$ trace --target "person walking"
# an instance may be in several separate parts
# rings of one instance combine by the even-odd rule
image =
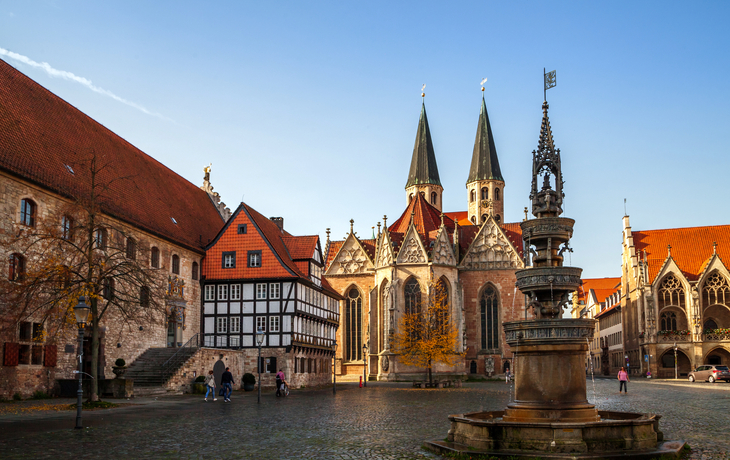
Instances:
[[[206,392],[204,400],[207,402],[208,393],[212,393],[213,397],[213,401],[217,401],[216,394],[216,390],[215,379],[213,370],[210,370],[208,375],[205,380],[206,388]]]
[[[276,397],[281,396],[282,392],[283,386],[286,382],[285,381],[285,374],[284,374],[282,369],[280,369],[278,373],[277,373],[275,377],[276,379]]]
[[[509,368],[507,368],[505,372],[505,377],[507,385],[510,382],[511,378],[511,372]]]
[[[226,369],[221,378],[222,387],[224,391],[223,395],[225,402],[231,402],[230,398],[232,391],[232,385],[234,382],[233,377],[228,366]]]
[[[617,377],[620,383],[619,392],[620,394],[621,392],[622,387],[626,395],[627,391],[627,383],[629,380],[628,373],[626,372],[624,367],[623,366],[619,372]]]

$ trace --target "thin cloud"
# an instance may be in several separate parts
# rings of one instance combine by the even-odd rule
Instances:
[[[168,118],[158,113],[153,112],[140,105],[122,98],[107,90],[96,86],[89,80],[83,77],[80,77],[70,72],[56,69],[45,62],[39,63],[27,57],[0,47],[0,56],[4,56],[33,67],[38,68],[44,71],[50,76],[56,78],[61,78],[76,82],[95,92],[109,97],[113,99],[136,109],[146,114],[166,120],[173,121]]]

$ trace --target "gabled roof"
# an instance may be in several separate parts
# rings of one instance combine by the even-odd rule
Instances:
[[[725,261],[730,260],[730,225],[695,227],[655,230],[633,231],[632,234],[636,253],[640,260],[643,258],[643,251],[646,250],[649,275],[649,282],[652,283],[662,268],[668,255],[668,246],[671,245],[671,256],[686,278],[691,281],[696,281],[702,272],[705,265],[713,253],[713,242],[717,243],[716,250],[721,259]]]
[[[411,219],[413,215],[413,222],[418,233],[423,236],[439,228],[441,224],[441,212],[436,208],[427,202],[427,201],[421,194],[416,194],[400,217],[393,223],[388,228],[390,232],[405,233],[408,229]],[[452,219],[444,215],[444,225],[448,228],[453,231],[454,223]]]
[[[587,298],[591,290],[593,290],[596,296],[596,301],[600,303],[604,301],[609,296],[615,292],[620,287],[621,281],[621,277],[608,277],[604,278],[582,279],[583,284],[578,290],[578,300],[587,302]]]
[[[441,185],[432,142],[428,123],[424,103],[422,107],[409,174],[406,189],[412,185],[429,184]]]
[[[55,193],[71,198],[89,196],[91,174],[88,161],[95,155],[98,166],[105,166],[97,173],[95,181],[109,186],[110,190],[100,204],[104,213],[174,243],[200,252],[225,223],[207,193],[135,147],[5,62],[0,59],[0,169]]]
[[[318,236],[293,236],[279,228],[277,224],[242,202],[215,239],[207,248],[206,256],[203,261],[201,274],[208,280],[279,279],[299,279],[311,284],[308,274],[308,259],[311,259],[318,244]],[[223,253],[236,251],[236,265],[232,268],[222,268]],[[248,267],[248,251],[261,251],[261,267]],[[322,283],[323,289],[339,298],[339,296],[323,278]],[[243,224],[247,225],[245,234],[238,234],[238,226]]]
[[[495,180],[504,181],[501,172],[490,123],[484,98],[483,97],[481,107],[473,153],[467,184],[471,182],[485,180]]]

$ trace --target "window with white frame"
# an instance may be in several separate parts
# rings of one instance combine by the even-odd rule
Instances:
[[[230,320],[230,332],[233,333],[239,333],[240,331],[240,317],[231,317]]]
[[[279,332],[280,319],[279,316],[272,316],[270,317],[269,326],[270,326],[269,331],[272,332]]]
[[[217,333],[226,333],[227,331],[227,322],[228,318],[226,317],[221,317],[217,318]]]
[[[266,299],[267,297],[267,285],[265,284],[257,284],[256,287],[256,299]]]
[[[215,299],[215,286],[213,285],[206,285],[205,288],[205,300],[208,301],[214,301]]]
[[[280,284],[278,283],[271,283],[269,286],[269,298],[272,299],[279,299],[280,295]]]
[[[204,346],[207,347],[213,347],[215,346],[214,337],[213,335],[205,335],[204,338]]]
[[[227,345],[227,336],[217,336],[216,345],[218,347],[226,347]]]
[[[240,347],[240,337],[236,336],[231,336],[229,342],[229,346],[232,347]]]
[[[240,300],[241,291],[241,287],[239,284],[235,284],[230,286],[230,300]]]
[[[228,298],[228,285],[218,285],[218,300],[227,300]]]
[[[257,331],[260,330],[264,332],[266,331],[266,317],[262,316],[258,316],[260,317],[256,317],[256,325]]]

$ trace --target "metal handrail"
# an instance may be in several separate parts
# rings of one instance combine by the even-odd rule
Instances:
[[[196,333],[183,345],[167,360],[161,365],[163,375],[168,374],[168,368],[174,364],[174,360],[178,355],[181,351],[187,348],[199,348],[199,333]],[[191,343],[195,341],[194,345]]]

